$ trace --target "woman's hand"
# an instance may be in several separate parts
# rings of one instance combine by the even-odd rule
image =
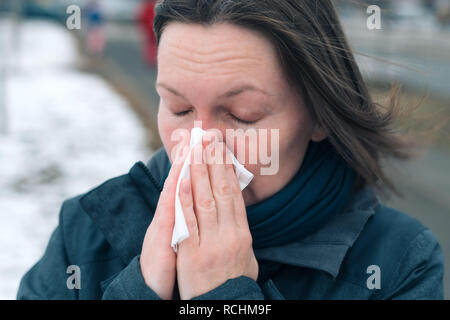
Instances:
[[[213,142],[205,148],[200,144],[193,149],[191,160],[191,180],[183,179],[180,190],[180,198],[189,231],[190,236],[179,245],[177,261],[177,278],[181,299],[189,299],[201,295],[221,285],[229,279],[235,278],[243,275],[256,280],[258,273],[258,264],[252,248],[252,240],[248,224],[244,202],[237,178],[229,157],[229,152],[224,144],[220,142]],[[206,157],[201,159],[194,159],[196,154],[202,154]]]
[[[171,169],[167,178],[160,196],[153,220],[148,228],[144,239],[143,246],[140,258],[140,265],[142,274],[145,281],[148,286],[163,299],[172,299],[176,274],[176,254],[171,246],[171,242],[175,219],[175,198],[177,181],[183,164],[182,159],[174,159]],[[181,153],[177,153],[182,157]]]

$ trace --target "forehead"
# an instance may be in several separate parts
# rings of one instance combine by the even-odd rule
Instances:
[[[266,77],[276,77],[279,72],[275,51],[271,43],[258,32],[226,23],[217,24],[210,26],[203,26],[199,24],[189,24],[174,22],[168,25],[162,35],[158,50],[158,77],[170,77],[176,68],[178,72],[184,72],[184,75],[201,75],[205,79],[211,77],[253,77],[264,79]]]

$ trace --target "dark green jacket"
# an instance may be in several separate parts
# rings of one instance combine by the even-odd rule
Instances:
[[[261,269],[257,281],[244,276],[229,280],[213,290],[194,299],[443,299],[443,255],[437,239],[432,232],[415,219],[382,205],[371,188],[365,188],[354,195],[352,203],[342,212],[338,214],[318,231],[302,240],[288,245],[254,250]],[[44,255],[24,276],[17,295],[17,299],[160,299],[145,283],[139,267],[139,257],[145,233],[154,213],[164,181],[170,168],[166,152],[162,148],[152,157],[147,165],[141,162],[136,163],[127,174],[109,180],[87,193],[67,200],[63,203],[59,219],[59,225],[53,233]],[[66,284],[73,271],[66,269],[72,265],[80,266],[80,289],[72,289]]]

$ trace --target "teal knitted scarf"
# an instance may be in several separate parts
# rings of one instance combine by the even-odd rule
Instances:
[[[334,215],[342,211],[353,195],[356,175],[355,171],[347,165],[341,157],[337,155],[328,140],[317,143],[310,142],[302,164],[299,170],[289,183],[274,195],[260,202],[246,207],[254,248],[259,248],[282,245],[291,242],[300,240],[307,235],[317,230]]]

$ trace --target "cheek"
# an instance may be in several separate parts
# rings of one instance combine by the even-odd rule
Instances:
[[[288,177],[297,170],[302,161],[313,132],[313,123],[311,118],[307,112],[301,112],[304,110],[291,110],[291,112],[285,114],[281,114],[276,120],[268,131],[267,139],[267,143],[258,143],[258,155],[266,154],[266,162],[262,161],[258,156],[258,165],[252,167],[252,173],[259,173],[262,167],[273,167],[272,164],[267,164],[267,160],[278,162],[279,168],[279,175],[272,176],[273,179]],[[274,125],[276,124],[283,124],[282,126]]]
[[[180,143],[180,141],[172,138],[172,136],[175,130],[183,128],[180,124],[179,119],[167,112],[165,108],[161,104],[158,113],[158,129],[161,140],[166,151],[171,161],[172,161],[172,151],[174,147]]]
[[[311,121],[309,119],[301,118],[297,124],[286,128],[280,132],[280,145],[279,150],[280,160],[280,170],[286,170],[285,175],[289,176],[297,171],[303,160],[308,145],[311,139],[313,128]]]
[[[280,132],[280,152],[287,153],[297,152],[300,150],[305,148],[308,143],[311,139],[312,134],[313,130],[313,125],[311,120],[307,115],[297,116],[298,121],[289,123],[289,119],[285,121],[286,125]]]

